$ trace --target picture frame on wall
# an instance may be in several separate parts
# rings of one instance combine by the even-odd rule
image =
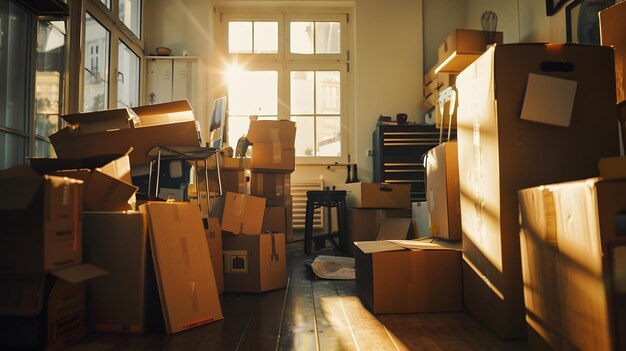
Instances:
[[[551,16],[558,12],[569,0],[546,0],[546,12],[547,16]]]
[[[605,8],[615,4],[615,0],[575,0],[566,6],[566,42],[573,43],[600,44],[600,38],[599,19],[598,12]]]

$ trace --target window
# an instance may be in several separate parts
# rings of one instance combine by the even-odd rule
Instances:
[[[118,103],[118,107],[134,107],[139,105],[139,80],[140,74],[139,70],[140,64],[140,58],[122,42],[119,41],[118,56],[117,89],[118,95],[117,99]]]
[[[82,16],[84,20],[82,25],[84,32],[83,41],[83,73],[82,78],[80,111],[85,112],[96,111],[113,108],[138,106],[140,89],[140,63],[143,50],[143,43],[139,40],[141,17],[141,0],[119,0],[112,3],[107,1],[108,8],[104,8],[99,0],[86,0],[85,5],[85,10]],[[124,24],[120,27],[119,20]]]
[[[234,145],[241,136],[247,133],[250,117],[261,119],[289,119],[296,122],[297,131],[295,144],[298,163],[334,162],[347,160],[347,107],[348,57],[347,24],[348,16],[344,14],[320,14],[312,15],[284,13],[262,15],[258,14],[223,13],[221,26],[223,42],[222,49],[227,56],[224,74],[228,97],[227,137],[229,145]],[[225,11],[238,12],[234,9],[221,9]]]
[[[22,9],[10,1],[0,1],[0,28],[2,32],[0,39],[0,169],[24,163],[28,152],[29,137],[28,108],[28,84],[31,72],[28,71],[26,62],[30,62],[29,48],[27,44],[29,37],[29,29],[32,18]]]
[[[37,57],[37,69],[35,75],[35,104],[34,108],[35,122],[35,146],[33,156],[38,157],[54,157],[54,151],[47,137],[60,129],[60,116],[62,111],[65,67],[66,53],[66,33],[65,22],[61,21],[38,22]]]
[[[86,112],[103,110],[109,108],[108,99],[109,83],[108,79],[110,42],[110,35],[108,31],[87,12],[85,15],[85,30],[84,75],[83,102],[82,111]]]

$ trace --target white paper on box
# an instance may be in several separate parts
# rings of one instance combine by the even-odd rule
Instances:
[[[576,81],[559,78],[531,73],[529,73],[521,114],[521,119],[542,123],[566,127],[570,125],[577,85]]]

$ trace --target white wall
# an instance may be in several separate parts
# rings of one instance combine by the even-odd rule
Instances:
[[[438,47],[455,28],[465,28],[467,5],[467,0],[423,0],[423,28],[424,46],[423,50],[424,54],[424,72],[427,72],[436,65],[438,60],[437,55]]]
[[[371,181],[373,158],[367,155],[367,150],[372,149],[372,135],[379,114],[394,116],[399,112],[407,113],[411,122],[423,122],[423,111],[420,110],[422,91],[423,72],[435,65],[438,46],[453,29],[460,27],[480,29],[480,17],[485,10],[494,10],[498,16],[498,29],[504,32],[505,42],[530,41],[565,42],[565,21],[564,10],[551,17],[545,16],[545,0],[356,0],[352,1],[332,0],[305,0],[300,3],[321,3],[355,7],[351,25],[355,32],[350,76],[352,104],[349,108],[350,120],[350,146],[351,162],[358,162],[360,180]],[[211,64],[218,60],[212,47],[214,28],[213,2],[206,0],[153,0],[146,6],[145,33],[146,53],[152,53],[157,46],[167,46],[179,54],[185,49],[191,55],[200,57],[205,63],[204,82],[200,88],[208,103],[220,93]],[[308,166],[299,168],[293,175],[294,179],[303,178],[324,178],[328,184],[343,182],[346,177],[345,167],[316,167]],[[246,1],[222,0],[221,3],[242,4],[254,3],[266,6],[294,4],[294,1],[268,1],[256,0]]]
[[[423,122],[423,116],[419,106],[421,101],[423,75],[422,46],[422,0],[357,0],[355,12],[356,30],[356,39],[354,64],[355,68],[355,123],[352,129],[355,135],[356,142],[351,161],[358,163],[360,180],[372,180],[372,172],[373,159],[366,154],[367,150],[372,148],[372,134],[375,128],[377,118],[381,114],[395,117],[397,113],[407,113],[411,122]]]

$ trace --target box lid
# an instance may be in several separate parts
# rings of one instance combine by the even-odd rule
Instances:
[[[64,184],[68,182],[78,182],[82,184],[82,180],[68,179],[61,177],[46,175],[42,176],[29,166],[25,165],[21,165],[0,171],[0,194],[3,194],[0,198],[0,210],[11,210],[24,209],[28,207],[36,196],[40,188],[44,181],[49,181],[55,184]]]
[[[408,239],[407,238],[411,232],[412,218],[384,218],[381,223],[381,225],[377,234],[376,240]]]
[[[177,122],[194,121],[195,119],[192,107],[188,100],[178,100],[180,101],[175,101],[151,105],[146,105],[132,108],[133,112],[138,116],[141,126],[147,126],[151,125],[173,123]]]
[[[431,238],[426,238],[411,240],[394,240],[368,241],[356,242],[354,243],[363,253],[368,254],[379,252],[400,251],[408,249],[414,251],[437,250],[446,250],[461,251],[461,241],[448,241],[430,237]]]
[[[128,108],[122,108],[120,109],[115,109],[89,112],[72,114],[61,116],[63,120],[72,125],[77,125],[89,123],[99,123],[115,121],[119,122],[120,126],[132,127],[140,121],[136,113],[132,110]]]

